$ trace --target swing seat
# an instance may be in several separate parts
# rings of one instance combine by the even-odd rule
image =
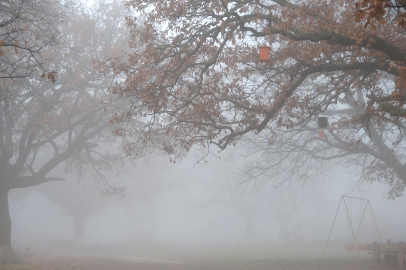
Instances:
[[[354,244],[345,244],[345,250],[355,250],[355,248]]]
[[[366,250],[366,244],[364,243],[360,243],[358,244],[357,245],[357,249],[360,250]]]

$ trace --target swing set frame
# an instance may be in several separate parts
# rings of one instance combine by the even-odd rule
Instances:
[[[322,257],[323,257],[327,248],[332,231],[337,217],[337,215],[341,205],[341,201],[342,203],[343,201],[347,215],[347,216],[351,230],[353,241],[352,245],[353,244],[357,251],[359,257],[360,255],[359,251],[360,249],[356,240],[365,216],[365,213],[369,204],[374,222],[378,235],[380,243],[382,243],[381,239],[374,214],[370,200],[368,199],[356,197],[342,195],[335,215],[326,244],[323,253]],[[349,205],[346,204],[345,198],[351,199],[351,200],[355,199],[365,203],[365,206],[362,212],[362,215],[357,229],[356,232],[355,232],[350,215],[349,209]],[[363,251],[366,248],[362,248]],[[350,253],[351,255],[351,250]]]

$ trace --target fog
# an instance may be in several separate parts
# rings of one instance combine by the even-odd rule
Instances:
[[[405,234],[406,223],[404,190],[406,182],[405,128],[406,120],[406,59],[404,27],[406,23],[405,0],[365,1],[219,1],[20,0],[0,1],[0,270],[16,269],[13,264],[23,264],[23,269],[146,269],[326,269],[363,269],[374,264],[392,265],[405,266],[406,241]],[[303,261],[312,262],[305,267]]]
[[[248,249],[256,252],[243,252],[247,258],[268,258],[273,257],[296,258],[302,254],[308,258],[319,258],[322,254],[342,194],[371,200],[381,240],[403,241],[406,218],[402,210],[406,200],[402,197],[391,201],[385,197],[386,186],[374,184],[357,185],[357,179],[350,174],[345,174],[338,165],[328,173],[321,174],[319,178],[304,182],[293,180],[278,187],[273,185],[273,180],[265,181],[260,185],[255,185],[255,181],[244,181],[240,173],[245,161],[237,157],[222,153],[208,156],[203,163],[193,153],[175,164],[169,162],[167,157],[151,154],[126,167],[119,173],[107,172],[107,180],[111,185],[124,187],[123,196],[100,196],[100,188],[90,176],[79,177],[73,173],[64,173],[61,167],[53,173],[62,173],[67,180],[47,183],[35,187],[12,191],[9,196],[12,225],[12,246],[20,254],[62,254],[66,255],[90,254],[118,258],[132,256],[157,260],[176,260],[186,256],[217,256],[219,248],[231,256],[239,256],[238,249]],[[347,256],[349,252],[344,250],[344,243],[350,243],[348,222],[345,207],[341,204],[326,251],[326,256]],[[93,204],[91,213],[85,214],[83,236],[76,234],[72,216],[66,208],[49,195],[62,188],[67,201],[79,200],[79,210]],[[361,241],[369,243],[379,240],[369,207],[366,212]],[[284,207],[293,201],[299,204],[286,223],[286,230],[283,236],[278,209],[284,212],[292,210]],[[360,217],[360,203],[354,199],[350,213],[355,227]],[[276,247],[280,253],[268,253]],[[87,200],[75,199],[76,196],[84,196]],[[252,225],[247,217],[252,214]],[[77,191],[67,190],[73,186]],[[281,247],[286,247],[286,251],[281,252]]]

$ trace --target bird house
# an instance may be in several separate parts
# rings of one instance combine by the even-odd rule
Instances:
[[[328,124],[327,117],[319,117],[318,120],[318,127],[321,128],[327,128]]]
[[[272,47],[264,46],[259,46],[260,54],[260,61],[263,62],[269,61],[269,49]]]

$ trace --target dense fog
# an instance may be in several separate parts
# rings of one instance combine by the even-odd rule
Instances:
[[[389,239],[396,241],[403,239],[406,216],[401,214],[405,199],[388,200],[385,195],[385,185],[358,185],[352,174],[347,174],[338,166],[314,179],[306,181],[292,180],[278,187],[275,178],[257,184],[252,180],[247,182],[240,173],[244,163],[243,159],[233,156],[215,153],[202,162],[193,153],[173,165],[167,157],[151,154],[126,167],[117,175],[109,173],[107,178],[110,184],[125,187],[123,196],[100,196],[97,184],[90,178],[61,172],[67,180],[54,183],[48,183],[28,189],[10,192],[10,213],[13,221],[12,244],[20,253],[103,254],[110,252],[108,256],[123,256],[128,253],[116,254],[111,250],[131,250],[139,248],[150,250],[149,256],[154,259],[165,258],[162,253],[179,249],[178,255],[194,248],[202,248],[207,252],[212,248],[222,247],[226,249],[241,248],[268,249],[276,247],[288,247],[295,250],[276,255],[287,258],[308,252],[311,246],[312,257],[321,257],[342,194],[370,200],[382,241]],[[64,199],[74,204],[77,196],[83,196],[79,209],[93,205],[92,211],[85,217],[83,236],[76,235],[72,216],[48,193],[65,187],[74,186],[78,191],[66,193]],[[326,252],[326,257],[347,254],[343,244],[351,242],[348,219],[344,204],[341,203]],[[357,241],[371,243],[379,240],[372,214],[369,207],[365,213],[362,235]],[[364,205],[354,199],[348,207],[354,226],[358,225]],[[285,232],[278,218],[278,206],[282,212],[288,212],[293,201],[298,204],[286,223]],[[252,228],[247,230],[247,222],[242,211],[252,212]]]
[[[128,0],[124,1],[104,0],[20,0],[0,2],[0,270],[10,270],[13,264],[39,265],[39,269],[185,269],[326,269],[364,269],[372,265],[390,265],[406,266],[405,210],[406,164],[406,54],[405,46],[406,0],[341,0],[269,0],[241,1],[219,0]]]

